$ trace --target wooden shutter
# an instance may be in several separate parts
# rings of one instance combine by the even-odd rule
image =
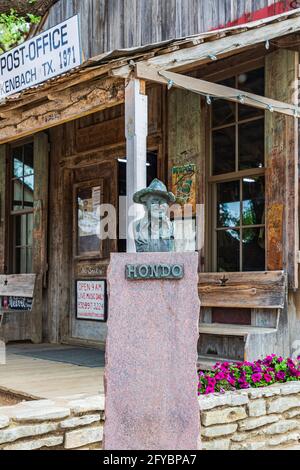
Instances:
[[[34,140],[34,160],[35,178],[34,201],[34,217],[33,240],[33,273],[37,274],[33,309],[31,319],[31,338],[33,342],[38,343],[42,341],[43,311],[43,290],[46,286],[48,265],[47,264],[47,242],[48,220],[48,188],[49,166],[49,148],[48,137],[46,133],[40,133],[35,135]]]
[[[5,274],[6,256],[5,250],[6,242],[6,193],[7,195],[6,187],[6,149],[7,151],[6,145],[1,145],[0,148],[0,273]]]
[[[298,255],[299,245],[298,222],[298,119],[275,112],[266,112],[265,141],[266,149],[266,235],[267,257],[267,270],[274,271],[284,269],[288,275],[288,284],[290,288],[298,289]],[[281,49],[267,56],[266,61],[266,96],[288,103],[298,105],[298,81],[299,57],[297,52]]]

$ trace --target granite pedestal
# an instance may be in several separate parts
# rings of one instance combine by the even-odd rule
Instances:
[[[200,304],[198,294],[198,255],[194,253],[144,253],[142,254],[112,254],[108,275],[109,308],[108,319],[108,335],[106,349],[106,360],[105,381],[106,401],[104,439],[104,450],[199,450],[200,422],[199,409],[197,397],[197,352],[198,328]],[[127,279],[125,273],[129,265],[179,265],[185,267],[182,279],[139,280]],[[140,274],[145,275],[147,269],[142,269]],[[174,275],[180,271],[175,269]]]

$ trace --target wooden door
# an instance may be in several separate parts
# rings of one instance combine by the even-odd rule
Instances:
[[[73,210],[72,245],[72,264],[71,287],[70,338],[74,340],[104,343],[106,334],[106,318],[107,310],[106,287],[106,274],[109,261],[110,253],[117,250],[117,239],[104,239],[100,232],[100,219],[107,214],[102,213],[103,205],[110,204],[117,210],[117,163],[113,162],[74,170],[73,175]]]

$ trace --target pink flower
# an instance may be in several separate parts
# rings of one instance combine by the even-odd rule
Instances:
[[[262,379],[262,374],[260,373],[255,373],[257,374],[253,374],[251,377],[252,381],[255,383],[257,383],[261,381]]]
[[[217,377],[215,377],[217,381],[221,381],[225,379],[226,377],[224,373],[223,372],[219,372],[216,376]]]
[[[272,381],[272,377],[268,374],[264,374],[264,378],[267,383],[273,382]]]
[[[285,380],[286,376],[285,372],[281,371],[280,371],[276,374],[275,378],[276,376],[276,380],[281,381]]]

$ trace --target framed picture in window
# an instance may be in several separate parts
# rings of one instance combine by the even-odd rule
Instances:
[[[99,280],[89,280],[76,280],[76,319],[83,320],[105,322],[107,321],[107,289],[106,280],[101,279]]]
[[[100,209],[103,202],[103,182],[102,178],[97,180],[81,183],[74,186],[74,220],[75,224],[74,237],[74,252],[76,258],[101,258],[103,254],[103,244],[100,238]]]

